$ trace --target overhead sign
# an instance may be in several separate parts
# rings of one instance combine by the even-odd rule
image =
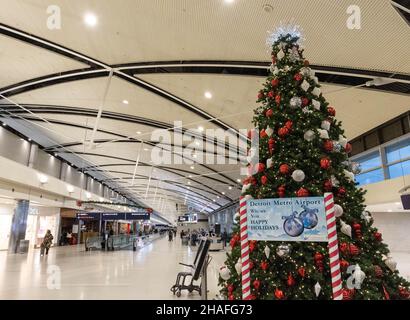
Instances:
[[[287,198],[265,199],[251,199],[247,201],[247,220],[248,236],[249,240],[272,241],[299,241],[326,242],[328,241],[325,209],[323,197],[308,197],[304,198]]]
[[[142,212],[141,210],[134,212],[77,212],[77,219],[84,220],[101,220],[105,221],[118,220],[150,220],[150,215],[149,213],[145,208]]]
[[[82,220],[100,220],[100,217],[101,213],[99,212],[78,212],[76,215],[77,219]]]

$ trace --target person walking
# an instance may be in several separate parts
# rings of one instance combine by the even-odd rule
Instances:
[[[168,232],[169,241],[173,241],[173,232],[170,228]]]
[[[41,245],[41,256],[43,256],[45,250],[45,254],[48,255],[49,250],[52,244],[53,236],[50,230],[47,230],[46,234]]]

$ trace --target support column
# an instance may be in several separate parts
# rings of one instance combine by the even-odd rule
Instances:
[[[29,200],[17,200],[17,206],[14,212],[11,229],[10,235],[9,248],[9,253],[17,253],[18,248],[20,240],[24,240],[25,239],[27,224],[27,220],[29,209]]]
[[[31,143],[30,148],[29,159],[28,163],[28,167],[33,168],[35,161],[37,157],[38,149],[38,145],[34,144],[36,143]]]

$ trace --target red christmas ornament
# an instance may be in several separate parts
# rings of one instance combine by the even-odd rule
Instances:
[[[331,180],[325,180],[323,184],[323,187],[325,191],[331,191],[333,186]]]
[[[258,100],[261,100],[265,98],[264,93],[261,91],[260,91],[257,96]]]
[[[350,254],[353,256],[355,256],[359,254],[360,253],[360,249],[355,245],[354,244],[350,244],[349,249]]]
[[[268,93],[268,97],[272,99],[274,98],[274,92],[273,91],[269,91]]]
[[[285,296],[284,295],[283,291],[278,289],[279,288],[276,288],[274,294],[275,298],[279,300],[283,300]]]
[[[289,134],[289,129],[286,127],[281,127],[280,129],[279,127],[278,134],[281,137],[283,137]]]
[[[292,129],[293,123],[291,120],[288,120],[287,122],[286,120],[285,127],[289,129],[289,130]]]
[[[294,286],[296,282],[293,276],[291,275],[293,274],[289,274],[287,280],[287,285],[291,287],[292,286]]]
[[[262,176],[261,178],[261,182],[263,185],[267,184],[268,180],[267,176]]]
[[[333,151],[333,147],[334,147],[332,140],[325,140],[323,144],[323,147],[325,151],[329,152]]]
[[[303,107],[308,105],[309,103],[309,99],[305,97],[303,97],[301,98],[302,104]]]
[[[320,272],[323,272],[324,268],[324,264],[323,260],[324,256],[320,252],[316,252],[314,256],[314,259],[316,267],[318,268]]]
[[[275,87],[279,84],[279,80],[277,79],[273,79],[271,80],[271,84],[274,88]]]
[[[401,297],[405,299],[409,299],[410,297],[410,291],[407,289],[403,287],[399,286],[399,293]]]
[[[302,79],[302,75],[299,73],[298,73],[294,75],[294,80],[299,81],[303,80]]]
[[[262,261],[260,265],[261,269],[265,271],[267,270],[268,266],[268,262],[264,261]]]
[[[314,256],[315,263],[317,261],[322,261],[324,258],[323,254],[319,252],[316,252]]]
[[[261,284],[259,280],[257,279],[253,281],[253,287],[257,290],[259,290]]]
[[[309,196],[309,192],[308,190],[304,188],[300,188],[296,193],[297,197],[307,197]]]
[[[347,143],[345,147],[345,149],[346,153],[350,153],[352,151],[352,147],[350,143]]]
[[[342,288],[343,300],[352,300],[355,292],[354,289],[350,289],[344,288],[343,290]]]
[[[276,95],[275,100],[276,104],[279,105],[281,101],[281,96],[280,95]]]
[[[375,232],[373,235],[376,241],[382,241],[382,234],[379,232]]]
[[[330,117],[331,116],[335,116],[336,112],[334,108],[330,106],[327,108],[327,111]]]
[[[236,300],[235,299],[234,295],[229,295],[228,299],[232,301],[232,300]]]
[[[278,193],[279,197],[283,198],[284,196],[285,198],[285,190],[286,192],[285,186],[281,185],[283,186],[279,186],[278,189]]]
[[[227,289],[229,294],[230,294],[234,291],[234,287],[231,283],[230,285],[228,285]]]
[[[270,138],[268,142],[268,146],[270,153],[271,154],[272,154],[276,144],[275,140],[272,138]]]
[[[385,300],[390,300],[390,296],[384,285],[382,285],[383,291],[385,296]]]
[[[265,164],[261,163],[258,163],[257,165],[257,169],[258,173],[260,173],[264,171],[266,167],[265,168]]]
[[[380,278],[383,277],[383,271],[381,267],[377,265],[375,265],[374,268],[374,272],[376,277]]]
[[[290,170],[290,169],[289,165],[285,164],[281,164],[283,165],[280,165],[279,170],[280,173],[284,175],[285,175],[289,174]]]
[[[276,56],[274,55],[272,55],[272,64],[275,64],[276,62]]]
[[[349,264],[349,262],[345,261],[347,260],[341,259],[340,262],[340,266],[342,270],[346,270],[348,268]]]
[[[237,242],[236,242],[235,238],[231,238],[230,243],[231,248],[234,248]]]
[[[262,129],[260,132],[260,138],[265,138],[269,136],[267,134],[265,130],[266,129]]]
[[[257,241],[253,240],[249,242],[249,248],[250,252],[253,252],[256,247],[256,242]]]
[[[255,262],[251,261],[249,263],[249,269],[253,269],[254,267],[254,263]]]
[[[355,234],[356,238],[361,239],[362,237],[361,225],[358,223],[354,223],[352,226],[353,229]]]
[[[344,187],[340,187],[337,192],[337,195],[340,197],[344,197],[346,194],[346,189]]]
[[[273,110],[271,109],[269,109],[265,112],[265,116],[268,117],[272,117],[273,115]]]
[[[322,158],[321,158],[320,162],[320,166],[321,168],[326,170],[330,168],[331,164],[331,160],[329,158],[325,157],[324,157]]]
[[[257,185],[257,181],[255,177],[251,176],[249,179],[249,181],[252,185],[256,186],[254,185]]]
[[[298,267],[298,274],[303,278],[305,277],[306,273],[306,269],[304,267],[300,267],[299,269]]]

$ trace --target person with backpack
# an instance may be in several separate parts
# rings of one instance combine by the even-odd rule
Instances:
[[[40,252],[41,256],[44,256],[44,252],[45,250],[45,254],[48,255],[49,250],[52,244],[53,236],[50,230],[47,230],[46,234],[41,245],[41,250]]]

